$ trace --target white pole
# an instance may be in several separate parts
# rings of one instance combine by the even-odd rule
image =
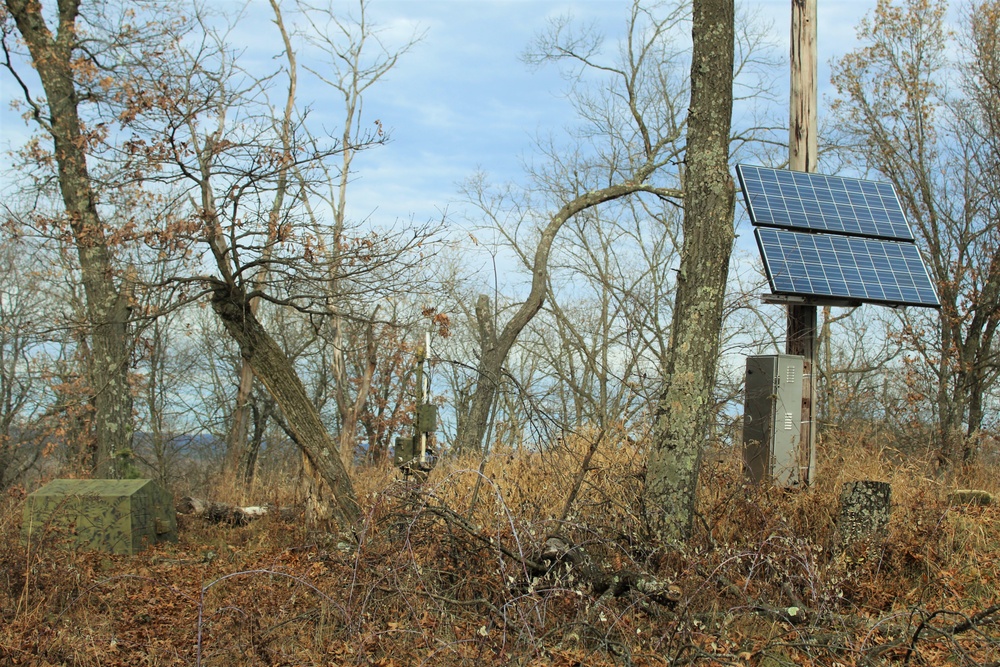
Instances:
[[[423,466],[427,464],[427,437],[426,432],[421,431],[420,435],[419,458],[419,465]],[[429,403],[429,377],[426,369],[421,374],[421,394],[424,405]],[[425,332],[425,338],[422,364],[426,363],[430,356],[430,332]],[[417,408],[418,414],[422,406],[418,405]]]

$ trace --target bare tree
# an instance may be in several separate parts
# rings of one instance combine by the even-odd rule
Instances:
[[[466,415],[459,425],[456,441],[458,450],[476,450],[482,446],[503,366],[519,335],[541,309],[549,288],[550,259],[557,235],[569,220],[589,209],[640,193],[662,198],[679,198],[682,188],[665,185],[682,152],[683,123],[672,106],[678,99],[664,91],[674,61],[670,37],[686,15],[682,8],[647,7],[636,1],[631,7],[626,44],[618,61],[605,62],[601,56],[601,39],[592,33],[577,33],[569,19],[557,19],[524,56],[528,63],[538,65],[553,62],[565,64],[571,72],[590,72],[604,76],[606,88],[594,95],[579,89],[574,97],[580,116],[595,125],[582,132],[602,137],[606,143],[597,147],[593,156],[582,156],[576,151],[564,156],[555,150],[547,151],[554,166],[536,175],[536,181],[546,187],[556,211],[540,216],[530,202],[492,192],[474,183],[468,190],[469,199],[490,219],[517,225],[511,234],[532,239],[519,242],[534,248],[529,264],[531,284],[526,298],[499,331],[493,325],[489,303],[477,302],[481,347],[474,390],[469,397]],[[567,187],[565,177],[574,174]]]
[[[101,198],[87,159],[101,143],[106,131],[100,124],[89,125],[81,112],[81,106],[104,97],[101,86],[111,59],[122,53],[116,46],[119,40],[133,41],[131,31],[137,29],[126,20],[116,27],[112,15],[102,25],[82,19],[80,0],[60,0],[55,11],[47,12],[37,0],[8,0],[2,18],[5,65],[15,79],[35,123],[50,140],[66,220],[77,251],[87,308],[89,353],[88,373],[93,393],[96,442],[91,464],[94,475],[114,477],[122,475],[132,448],[132,396],[128,380],[130,347],[128,288],[121,285],[114,262],[113,239],[99,209]],[[26,47],[44,95],[32,92],[31,78],[19,70],[13,44],[15,27]],[[144,40],[151,46],[157,32],[151,28]],[[46,17],[54,18],[55,24],[51,29]]]
[[[940,312],[905,312],[900,316],[905,344],[935,378],[929,397],[937,432],[937,459],[942,469],[973,457],[983,417],[983,398],[999,380],[996,336],[1000,299],[1000,221],[996,205],[998,147],[996,97],[1000,92],[996,51],[998,32],[997,2],[973,3],[966,18],[964,48],[958,61],[949,61],[949,38],[944,25],[947,3],[906,0],[898,4],[884,0],[857,27],[862,46],[836,63],[834,80],[839,96],[835,104],[845,146],[858,165],[875,170],[893,183],[922,247],[941,302]]]
[[[167,290],[155,290],[137,296],[135,307],[136,337],[133,384],[135,388],[136,432],[134,450],[137,468],[160,481],[169,489],[191,472],[180,460],[202,453],[196,451],[195,441],[203,434],[199,420],[191,418],[192,412],[201,412],[203,407],[190,405],[189,394],[198,381],[197,372],[201,350],[189,336],[184,325],[191,323],[189,311],[172,308],[173,295]],[[140,283],[159,283],[168,275],[174,275],[181,270],[173,260],[147,256],[143,265],[145,275],[138,276]]]
[[[332,20],[342,34],[328,45],[332,59],[345,69],[332,88],[347,99],[344,135],[330,138],[310,131],[307,115],[297,100],[291,35],[276,4],[272,6],[285,47],[289,86],[283,97],[285,112],[275,120],[267,96],[280,74],[245,76],[219,33],[204,25],[204,41],[178,53],[179,63],[169,72],[149,72],[146,83],[164,103],[146,111],[129,126],[143,125],[145,159],[157,161],[160,181],[173,183],[185,196],[175,200],[176,235],[207,249],[215,273],[173,280],[206,285],[212,307],[239,346],[243,359],[278,405],[283,424],[306,457],[307,473],[314,469],[326,488],[310,497],[329,494],[332,502],[313,503],[312,519],[324,520],[323,506],[329,506],[331,520],[342,527],[358,516],[353,492],[339,443],[353,451],[355,430],[371,376],[371,363],[362,374],[359,394],[348,400],[351,379],[339,371],[334,379],[341,416],[340,430],[350,434],[335,442],[295,364],[299,351],[282,348],[280,335],[265,327],[264,308],[295,310],[309,321],[315,341],[327,340],[318,334],[343,318],[369,323],[375,313],[351,305],[399,290],[428,249],[429,228],[400,225],[396,228],[348,228],[343,190],[354,154],[386,140],[378,123],[359,128],[360,96],[369,75],[374,82],[389,66],[381,51],[372,74],[362,70],[362,41],[373,39],[373,27],[364,20],[364,2],[360,22]],[[326,221],[340,219],[331,237]],[[334,336],[334,347],[345,345],[342,337]],[[251,458],[241,455],[246,472]]]
[[[588,425],[601,430],[635,424],[641,416],[648,416],[658,382],[657,377],[667,345],[669,311],[663,307],[672,292],[679,219],[671,205],[631,198],[621,207],[609,206],[581,213],[567,223],[552,253],[547,301],[539,315],[523,334],[514,357],[532,359],[536,375],[530,382],[522,377],[518,389],[532,393],[532,404],[545,413],[552,428],[564,434]],[[530,255],[517,245],[518,239],[501,228],[499,232],[524,266],[530,266]],[[547,423],[525,414],[520,422],[536,424]],[[515,359],[508,362],[508,367],[528,365]]]
[[[268,213],[268,237],[262,251],[260,268],[252,279],[251,292],[259,291],[266,285],[269,275],[271,257],[281,226],[285,198],[288,193],[288,181],[292,170],[293,128],[298,77],[296,56],[277,1],[271,0],[271,6],[282,41],[287,67],[288,86],[281,117],[275,119],[281,150],[281,163],[275,171],[274,195]],[[238,483],[249,485],[253,480],[255,469],[255,447],[247,440],[251,409],[248,405],[253,381],[253,369],[244,357],[240,369],[235,403],[227,446],[227,467]],[[252,314],[256,316],[260,300],[251,296],[248,305]]]
[[[57,343],[46,333],[47,305],[44,292],[39,289],[39,277],[33,275],[29,264],[40,256],[25,241],[12,239],[4,235],[0,247],[0,360],[0,491],[15,482],[36,463],[42,451],[39,435],[39,420],[44,418],[45,388],[42,374],[47,366],[43,347]]]

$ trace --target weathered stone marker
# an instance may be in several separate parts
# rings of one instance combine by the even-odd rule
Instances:
[[[949,494],[947,498],[950,505],[967,505],[984,507],[994,504],[995,500],[994,496],[986,491],[971,489],[957,489]]]
[[[109,553],[133,555],[157,542],[178,541],[176,515],[171,496],[154,481],[147,479],[122,480],[96,479],[87,480],[57,479],[28,495],[23,511],[22,542],[34,542],[52,537],[58,545],[73,548],[104,551]]]
[[[886,482],[863,480],[843,484],[840,499],[840,510],[837,524],[841,545],[849,545],[861,540],[884,537],[889,521],[891,509],[891,485]]]

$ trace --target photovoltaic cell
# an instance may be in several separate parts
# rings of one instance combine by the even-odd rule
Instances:
[[[888,183],[744,165],[738,165],[736,169],[752,223],[758,225],[878,238],[912,241],[914,238],[892,185]]]
[[[755,236],[762,255],[767,276],[773,293],[779,294],[854,300],[892,305],[939,306],[938,299],[915,243],[853,236],[803,232],[771,227],[755,227]]]

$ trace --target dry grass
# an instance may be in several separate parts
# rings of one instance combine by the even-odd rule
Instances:
[[[391,469],[356,470],[355,485],[366,512],[358,546],[350,548],[295,523],[267,517],[240,529],[181,516],[179,543],[128,557],[69,552],[44,541],[25,547],[17,539],[24,494],[9,492],[0,502],[0,664],[23,665],[757,665],[986,665],[1000,662],[1000,612],[975,616],[1000,604],[1000,507],[949,507],[946,494],[955,487],[977,486],[998,495],[998,470],[975,469],[946,482],[925,476],[926,465],[846,434],[824,446],[818,485],[798,493],[744,486],[735,456],[710,457],[704,466],[696,537],[682,550],[657,545],[645,531],[641,498],[643,447],[618,436],[601,443],[569,514],[559,519],[589,443],[585,434],[544,452],[496,451],[485,464],[473,457],[444,460],[419,489],[401,482]],[[673,609],[637,593],[595,595],[578,573],[559,571],[534,579],[526,562],[534,562],[549,535],[560,535],[583,548],[601,571],[639,573],[678,585],[683,596]],[[845,550],[837,546],[835,523],[840,483],[860,478],[892,482],[894,508],[887,537]],[[223,490],[216,499],[287,504],[294,502],[294,483],[271,479],[253,499]]]

